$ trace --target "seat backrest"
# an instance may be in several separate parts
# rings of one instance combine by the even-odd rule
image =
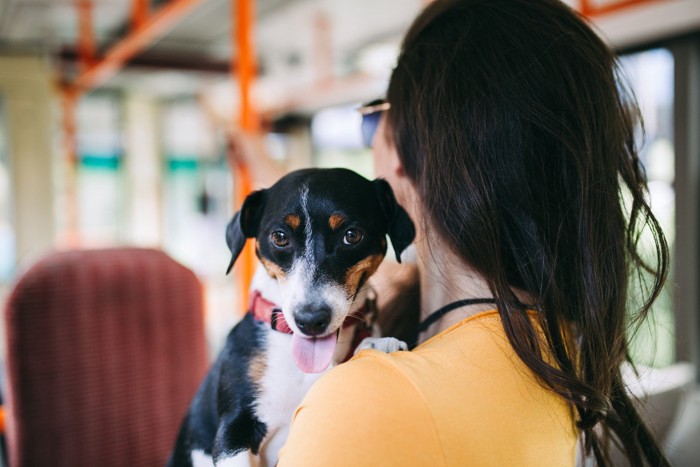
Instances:
[[[203,302],[201,285],[193,273],[161,252],[147,249],[122,248],[118,249],[62,252],[53,254],[38,263],[20,278],[9,297],[5,311],[7,340],[8,402],[7,438],[10,463],[13,467],[34,466],[147,466],[164,465],[175,440],[181,420],[206,370],[207,362],[203,322]]]

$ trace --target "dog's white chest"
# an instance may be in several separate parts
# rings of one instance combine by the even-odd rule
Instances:
[[[277,462],[278,453],[286,439],[292,416],[311,386],[324,373],[312,374],[303,373],[296,365],[292,357],[291,346],[291,336],[270,330],[267,334],[267,364],[259,383],[260,392],[255,407],[255,415],[267,425],[268,433],[261,447],[264,459],[269,465],[273,465]]]

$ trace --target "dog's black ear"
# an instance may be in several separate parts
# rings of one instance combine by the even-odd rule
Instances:
[[[401,254],[413,241],[415,237],[415,228],[413,223],[406,211],[397,202],[392,189],[388,182],[382,179],[375,179],[373,182],[375,192],[387,222],[388,233],[395,251],[397,262],[401,262]]]
[[[259,190],[247,196],[241,208],[233,217],[229,223],[226,230],[226,241],[232,255],[226,274],[229,273],[245,245],[247,238],[252,238],[257,236],[265,201],[265,190]]]

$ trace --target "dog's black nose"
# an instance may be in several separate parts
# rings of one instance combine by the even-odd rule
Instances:
[[[329,325],[331,317],[331,311],[329,307],[325,306],[319,307],[305,307],[299,310],[295,315],[295,322],[301,332],[309,336],[316,336],[322,334]]]

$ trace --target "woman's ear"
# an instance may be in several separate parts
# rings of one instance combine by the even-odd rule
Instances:
[[[372,182],[374,187],[375,193],[382,210],[387,223],[387,232],[394,248],[397,261],[401,262],[401,254],[413,241],[415,237],[415,228],[413,223],[406,211],[397,202],[392,189],[388,182],[382,179],[377,179]]]
[[[264,207],[265,201],[265,190],[259,190],[247,196],[240,210],[233,217],[229,223],[226,230],[226,241],[232,255],[226,274],[229,273],[245,245],[247,238],[252,238],[257,236]]]
[[[374,157],[373,157],[375,173],[378,177],[393,181],[405,176],[405,172],[393,139],[390,126],[387,122],[386,116],[384,114],[380,120],[372,147]]]

